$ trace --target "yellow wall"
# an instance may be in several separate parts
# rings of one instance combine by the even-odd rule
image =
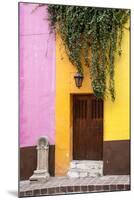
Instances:
[[[130,40],[129,42],[130,32],[126,29],[123,36],[122,47],[122,56],[116,58],[115,67],[116,65],[115,74],[115,81],[116,99],[114,103],[109,100],[105,101],[104,106],[104,139],[105,141],[110,140],[123,140],[131,138],[129,132],[130,128],[129,124],[130,118],[130,91],[129,87],[130,81]],[[128,23],[127,26],[128,28]]]
[[[78,93],[87,93],[92,92],[90,84],[88,68],[84,68],[84,78],[83,85],[81,89],[79,89],[75,86],[74,77],[73,79],[75,72],[76,74],[76,68],[70,63],[66,54],[64,50],[64,47],[61,40],[59,36],[57,34],[56,43],[56,145],[55,143],[56,149],[56,161],[55,159],[56,165],[56,174],[59,175],[63,175],[67,172],[67,167],[69,164],[71,156],[71,138],[72,134],[71,114],[72,114],[71,109],[71,95],[69,94]]]
[[[72,130],[71,115],[72,117],[71,100],[71,94],[76,93],[92,93],[89,77],[89,72],[87,67],[84,68],[84,79],[82,87],[79,90],[75,85],[74,79],[73,77],[76,72],[76,68],[70,63],[66,54],[64,50],[64,47],[61,40],[57,34],[56,39],[56,127],[55,162],[55,169],[56,175],[65,175],[68,169],[69,163],[71,159],[72,154],[71,152]],[[104,102],[104,140],[116,140],[129,139],[129,31],[125,31],[122,47],[123,53],[121,58],[117,58],[116,63],[115,83],[116,87],[116,100],[114,103],[109,99]]]

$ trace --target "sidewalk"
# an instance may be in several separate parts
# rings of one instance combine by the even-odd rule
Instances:
[[[71,179],[67,177],[50,177],[49,181],[45,183],[41,184],[42,183],[30,183],[30,181],[21,181],[20,184],[20,197],[24,197],[48,195],[64,194],[79,193],[101,192],[110,191],[121,191],[130,190],[130,180],[129,176],[125,175],[119,175],[115,176],[111,175],[113,176],[105,176],[94,178],[73,178]]]

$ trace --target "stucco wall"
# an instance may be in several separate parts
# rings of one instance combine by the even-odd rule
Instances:
[[[123,140],[130,139],[130,31],[126,30],[125,31],[123,36],[122,45],[122,56],[120,57],[116,57],[115,64],[115,84],[116,96],[116,100],[113,104],[111,101],[107,100],[104,104],[104,139],[105,141],[112,140]],[[128,23],[124,26],[129,27],[129,23]]]
[[[83,84],[82,88],[78,89],[75,85],[74,79],[74,75],[76,72],[76,68],[72,65],[68,59],[67,55],[66,55],[62,41],[58,34],[56,36],[56,155],[55,153],[56,159],[55,158],[56,166],[56,174],[58,175],[62,175],[66,174],[69,163],[71,158],[72,134],[72,120],[71,98],[71,94],[76,93],[91,93],[92,91],[90,83],[89,78],[88,68],[86,66],[84,69],[84,77]]]
[[[56,175],[65,175],[68,169],[70,161],[72,158],[72,111],[71,98],[71,94],[78,93],[92,93],[91,84],[89,77],[89,72],[87,67],[84,68],[84,79],[82,87],[79,90],[75,85],[74,79],[73,77],[76,72],[75,68],[69,61],[66,54],[60,37],[57,34],[56,39],[56,161],[55,159],[56,165]],[[115,68],[115,73],[116,99],[114,103],[108,98],[104,103],[104,141],[117,140],[125,140],[129,139],[129,99],[130,101],[129,92],[129,80],[130,82],[129,72],[130,68],[129,63],[129,31],[125,29],[125,33],[123,39],[122,48],[123,52],[122,57],[117,57],[115,64],[116,70]]]
[[[51,144],[55,144],[55,37],[53,34],[49,34],[49,27],[47,17],[47,7],[41,7],[33,12],[37,4],[19,3],[20,19],[20,35],[19,39],[20,47],[20,71],[19,75],[20,83],[20,147],[36,145],[38,136],[47,135]]]

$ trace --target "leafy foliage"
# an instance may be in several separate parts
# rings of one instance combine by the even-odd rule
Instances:
[[[114,65],[115,57],[115,53],[121,54],[121,45],[122,37],[124,26],[127,21],[130,14],[129,10],[120,9],[102,8],[83,7],[77,6],[53,5],[49,5],[48,8],[49,18],[52,32],[55,28],[60,34],[65,46],[66,52],[72,64],[77,67],[79,73],[83,74],[83,65],[82,59],[84,59],[84,63],[89,69],[92,86],[95,95],[99,98],[106,99],[104,98],[110,94],[113,101],[115,100],[115,86],[114,79],[115,63]]]

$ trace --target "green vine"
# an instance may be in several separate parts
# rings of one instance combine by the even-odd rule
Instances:
[[[82,58],[84,58],[84,63],[89,69],[92,86],[95,95],[99,98],[103,99],[110,94],[112,100],[115,101],[115,86],[114,75],[115,63],[114,65],[115,57],[115,53],[121,54],[121,43],[122,39],[123,31],[126,27],[124,26],[127,21],[130,14],[129,10],[122,9],[100,8],[84,7],[76,6],[54,5],[48,5],[48,10],[50,23],[52,31],[56,29],[60,34],[65,46],[66,52],[71,62],[77,69],[79,73],[83,74],[83,69]]]

